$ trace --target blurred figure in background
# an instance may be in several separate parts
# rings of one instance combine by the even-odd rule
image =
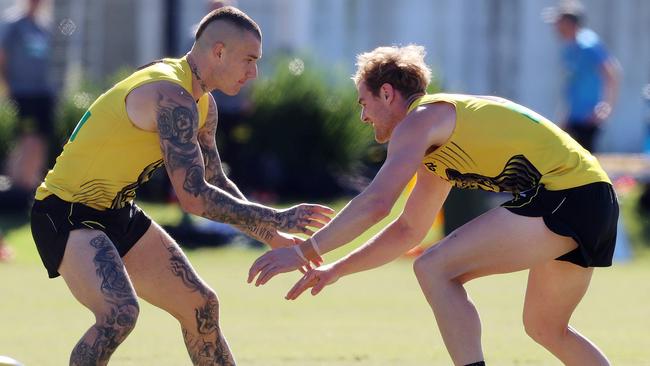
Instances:
[[[51,58],[51,35],[48,29],[38,21],[37,16],[45,1],[38,0],[26,0],[24,6],[24,13],[3,25],[0,37],[0,80],[8,96],[15,104],[18,114],[18,120],[16,124],[16,143],[5,165],[6,172],[11,182],[10,190],[0,192],[4,210],[23,211],[27,208],[35,190],[43,178],[48,157],[48,141],[53,134],[54,127],[55,89],[49,79],[49,69]],[[12,257],[12,253],[5,243],[2,232],[0,232],[0,261],[6,261]]]
[[[5,242],[4,238],[2,233],[0,231],[0,262],[4,262],[9,260],[13,258],[13,252],[8,246]]]
[[[7,163],[7,172],[15,189],[32,192],[40,183],[44,176],[48,152],[48,141],[54,131],[55,89],[50,80],[49,74],[52,55],[51,48],[52,37],[50,31],[37,21],[37,14],[44,2],[40,0],[26,0],[26,13],[15,20],[7,24],[2,35],[0,46],[0,68],[3,81],[6,85],[8,95],[15,103],[18,113],[17,130],[19,134],[17,144]]]
[[[583,5],[577,1],[564,1],[557,7],[551,10],[549,21],[553,21],[557,32],[564,43],[562,47],[562,60],[565,71],[565,96],[567,113],[562,127],[587,150],[593,153],[595,139],[601,126],[610,115],[618,92],[619,66],[615,59],[611,57],[595,32],[590,29],[584,27],[585,14]]]

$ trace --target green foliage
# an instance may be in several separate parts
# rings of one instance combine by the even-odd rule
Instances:
[[[17,112],[15,105],[10,100],[6,99],[0,101],[0,162],[5,162],[13,143]]]
[[[67,141],[70,135],[85,112],[98,95],[98,93],[93,91],[77,91],[69,94],[62,98],[59,105],[57,117],[57,126],[55,133],[56,144],[59,150],[60,150]]]
[[[352,82],[341,77],[328,79],[326,74],[308,61],[284,58],[275,62],[275,69],[270,77],[256,82],[252,94],[254,109],[251,116],[245,119],[235,129],[232,137],[241,147],[241,153],[229,157],[233,176],[237,182],[247,182],[253,189],[268,190],[285,197],[330,196],[341,192],[342,186],[339,177],[354,173],[368,157],[369,148],[373,143],[372,130],[359,121],[356,92]]]

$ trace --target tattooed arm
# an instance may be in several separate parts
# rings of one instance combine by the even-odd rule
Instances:
[[[217,105],[211,94],[210,97],[208,113],[205,125],[198,132],[198,140],[205,166],[205,178],[208,183],[220,188],[229,193],[234,197],[248,201],[236,184],[227,177],[223,169],[217,147],[215,138],[218,120]],[[269,245],[274,248],[294,244],[291,236],[280,232],[271,225],[257,224],[241,225],[233,224],[240,230],[250,236]]]
[[[282,231],[293,233],[310,231],[307,226],[321,226],[330,219],[323,214],[331,213],[329,209],[323,206],[303,204],[286,209],[280,210],[250,202],[210,183],[206,179],[206,170],[198,139],[198,113],[197,106],[189,93],[181,87],[172,83],[162,82],[157,89],[156,110],[156,121],[163,157],[167,171],[181,205],[185,211],[213,220],[243,226],[269,226]],[[213,156],[214,163],[218,160],[218,154]]]

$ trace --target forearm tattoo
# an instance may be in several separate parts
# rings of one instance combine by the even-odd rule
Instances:
[[[273,239],[276,234],[276,230],[269,228],[265,226],[253,225],[246,226],[237,226],[237,227],[251,236],[257,239],[267,243]]]
[[[173,100],[161,94],[158,100],[157,111],[157,122],[160,136],[161,146],[167,168],[171,177],[177,171],[183,171],[185,175],[182,188],[187,193],[195,197],[200,198],[203,203],[203,210],[201,216],[217,221],[247,226],[265,223],[281,228],[288,229],[296,224],[292,215],[259,205],[245,204],[226,192],[206,183],[206,171],[197,140],[198,113],[196,107],[191,108]],[[217,165],[218,158],[216,154],[210,152],[207,156],[208,164]],[[219,183],[219,178],[212,177]]]
[[[126,275],[116,250],[105,235],[100,235],[90,240],[90,245],[97,250],[93,259],[96,269],[96,273],[101,283],[100,290],[111,307],[108,313],[93,326],[76,345],[71,354],[70,365],[86,365],[105,364],[119,345],[128,335],[135,325],[139,308],[134,292]]]

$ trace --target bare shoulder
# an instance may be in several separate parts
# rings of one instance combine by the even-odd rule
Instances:
[[[171,106],[176,105],[185,107],[191,109],[196,109],[196,104],[189,93],[181,86],[172,82],[166,81],[154,81],[156,82],[147,83],[132,90],[126,97],[126,110],[129,118],[134,125],[139,128],[148,131],[157,131],[157,121],[161,106]]]
[[[444,144],[451,136],[454,130],[456,123],[456,110],[453,104],[446,102],[437,102],[419,106],[407,115],[395,132],[407,140],[414,141],[414,139],[421,140],[426,144],[430,146],[434,145],[438,146]]]

